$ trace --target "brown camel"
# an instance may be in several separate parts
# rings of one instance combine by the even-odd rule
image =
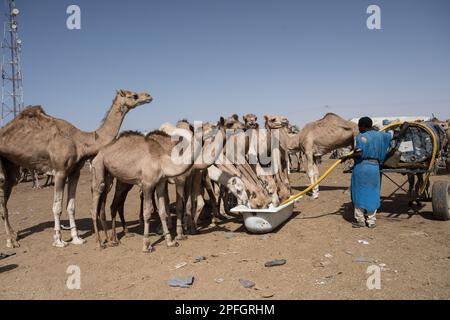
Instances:
[[[239,121],[239,118],[237,114],[233,114],[232,116],[226,118],[222,117],[220,117],[219,123],[220,127],[224,129],[225,130],[229,129],[233,129],[235,130],[239,129],[243,130],[245,126],[244,125],[243,123]]]
[[[156,195],[158,206],[158,211],[161,216],[168,217],[168,228],[171,229],[171,221],[169,211],[169,200],[167,190],[167,181],[176,184],[177,196],[177,204],[176,208],[177,214],[177,233],[176,240],[183,240],[186,238],[183,233],[182,220],[184,207],[186,212],[185,217],[192,221],[192,211],[195,212],[197,203],[197,195],[192,199],[192,193],[197,190],[196,186],[201,184],[201,179],[198,175],[202,176],[204,169],[212,165],[219,155],[219,153],[207,161],[203,161],[196,163],[182,174],[171,178],[162,178],[155,189],[160,191]],[[117,238],[115,230],[115,219],[116,213],[118,210],[125,233],[127,232],[123,209],[127,195],[132,186],[123,182],[118,181],[116,185],[116,189],[113,201],[111,207],[111,212],[113,224],[113,244],[117,243]],[[203,149],[212,142],[214,130],[217,130],[217,126],[205,122],[202,126],[202,140],[201,142]],[[175,127],[194,133],[194,128],[186,120],[180,120]],[[152,135],[152,138],[162,144],[166,144],[166,137],[159,135]],[[172,150],[166,150],[169,154]],[[224,142],[218,141],[221,145]],[[217,213],[214,211],[213,216]]]
[[[149,220],[153,210],[152,201],[152,195],[155,188],[161,209],[165,207],[164,198],[165,184],[160,182],[171,177],[175,177],[184,173],[192,167],[199,154],[201,145],[194,143],[192,132],[167,124],[161,126],[161,131],[153,132],[145,136],[135,132],[126,132],[120,135],[118,139],[102,149],[92,161],[92,168],[93,176],[92,187],[93,199],[91,211],[95,233],[101,247],[103,247],[97,225],[97,218],[99,211],[103,214],[99,217],[108,242],[108,237],[104,213],[101,208],[107,197],[102,195],[110,189],[106,188],[111,182],[112,176],[122,183],[141,186],[144,199],[144,226],[143,251],[148,252],[152,250],[149,238]],[[167,216],[164,209],[159,211],[165,239],[168,246],[176,246],[177,242],[172,240],[167,224]],[[174,157],[180,155],[181,150],[186,151],[194,145],[194,152],[183,152],[184,161],[179,161]],[[177,135],[183,138],[182,144],[173,139],[171,135]],[[113,234],[112,242],[117,242],[116,234]],[[114,222],[116,209],[112,213]],[[117,203],[122,198],[118,194]],[[206,133],[205,139],[210,138]],[[205,164],[195,164],[201,166]]]
[[[250,113],[243,116],[244,124],[244,126],[246,130],[251,129],[257,129],[259,128],[259,124],[257,122],[257,116],[253,114]]]
[[[310,179],[311,184],[315,183],[319,178],[318,165],[322,156],[336,149],[344,147],[349,147],[353,148],[355,139],[359,132],[357,124],[346,120],[333,113],[327,113],[322,119],[306,124],[302,130],[297,134],[289,134],[287,130],[280,130],[280,143],[287,150],[300,150],[305,154],[307,165],[307,173]],[[318,198],[319,192],[319,186],[313,187],[313,199]],[[273,119],[270,121],[282,123],[287,120],[283,117],[278,117],[278,119]]]
[[[151,96],[146,93],[136,93],[119,89],[108,113],[100,128],[93,132],[83,132],[67,122],[47,115],[40,106],[28,107],[15,118],[0,130],[0,212],[6,228],[8,247],[19,247],[16,234],[10,226],[7,207],[7,203],[13,187],[17,180],[20,166],[45,172],[55,170],[55,180],[53,210],[55,224],[54,228],[55,232],[53,245],[57,247],[63,247],[67,244],[61,237],[60,216],[62,212],[63,195],[66,178],[68,179],[68,193],[67,210],[69,217],[72,239],[71,244],[81,244],[85,242],[78,237],[75,220],[75,200],[76,190],[81,168],[87,158],[95,156],[99,149],[112,141],[116,136],[124,118],[128,111],[140,105],[151,102]]]

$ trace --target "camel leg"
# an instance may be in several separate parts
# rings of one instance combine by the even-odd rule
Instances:
[[[144,198],[142,189],[141,188],[139,192],[140,202],[140,206],[139,219],[140,225],[144,225],[143,215],[144,207]]]
[[[182,221],[184,209],[184,195],[185,181],[176,181],[176,211],[177,217],[176,228],[176,232],[177,234],[175,239],[178,240],[184,240],[188,238],[185,234],[184,236],[183,227],[183,221]]]
[[[165,181],[164,184],[164,202],[166,210],[167,216],[167,222],[169,230],[172,230],[173,226],[173,222],[170,211],[170,205],[168,187],[168,181]]]
[[[311,152],[308,152],[304,155],[306,155],[307,167],[307,173],[310,180],[310,184],[312,184],[316,181],[315,178],[316,165],[314,161],[314,158]],[[318,198],[318,186],[317,186],[313,188],[312,195],[313,193],[312,198],[314,199]]]
[[[202,172],[200,171],[196,171],[193,173],[192,186],[192,203],[193,209],[192,207],[193,225],[196,231],[197,229],[197,223],[201,212],[203,208],[204,204],[202,196],[203,196],[202,176]]]
[[[31,170],[31,177],[33,182],[32,187],[34,189],[41,189],[41,187],[39,183],[39,179],[37,170]]]
[[[104,177],[104,185],[103,190],[100,197],[100,203],[98,211],[98,213],[102,227],[102,229],[105,235],[105,240],[107,243],[111,239],[108,234],[108,229],[106,221],[106,204],[107,196],[111,188],[113,181],[113,177],[108,173],[106,173]]]
[[[53,205],[54,223],[55,221],[54,228],[55,232],[53,246],[58,247],[64,247],[68,244],[62,240],[61,232],[60,217],[62,212],[63,196],[66,178],[66,173],[59,171],[61,172],[56,172],[55,177],[54,196]]]
[[[414,174],[407,174],[408,180],[408,195],[409,197],[408,206],[411,207],[413,206],[413,201],[415,200],[414,193],[414,186],[415,178]]]
[[[157,185],[156,188],[156,195],[158,200],[159,208],[158,212],[159,214],[162,225],[163,231],[163,235],[165,238],[167,246],[170,247],[178,246],[177,242],[172,240],[170,232],[167,223],[167,210],[165,198],[166,185],[166,181],[163,181]]]
[[[416,201],[417,205],[421,205],[421,202],[419,200],[420,195],[421,197],[420,190],[420,189],[423,183],[423,174],[419,173],[417,175],[417,182],[415,186],[415,193]]]
[[[130,184],[124,184],[117,181],[116,184],[116,189],[113,202],[112,202],[111,206],[112,228],[114,234],[116,233],[115,228],[115,218],[117,210],[119,215],[122,225],[124,236],[128,237],[128,229],[126,225],[126,221],[124,215],[124,207],[125,201],[129,192],[133,186]],[[116,202],[116,193],[118,195],[118,199]],[[141,206],[143,203],[141,200]],[[115,236],[116,240],[117,238],[116,234]],[[120,185],[120,190],[119,188]]]
[[[320,158],[314,158],[314,183],[318,181],[319,177],[319,170],[318,166],[320,162]],[[317,195],[316,198],[320,197],[319,196],[319,185],[316,185],[313,189],[313,194],[315,193]]]
[[[79,180],[80,174],[80,170],[76,170],[68,176],[68,189],[67,210],[68,214],[72,240],[71,243],[79,245],[85,243],[84,239],[79,238],[76,226],[75,217],[75,200],[77,185]]]
[[[186,179],[185,190],[186,201],[185,210],[185,230],[189,230],[189,234],[195,234],[198,232],[197,231],[194,226],[194,223],[192,215],[193,209],[193,201],[194,203],[192,192],[193,176],[192,174]]]
[[[15,248],[20,246],[17,240],[17,235],[12,228],[9,222],[9,216],[8,214],[7,203],[10,195],[14,184],[13,178],[18,174],[20,169],[17,167],[12,170],[10,168],[6,168],[6,160],[0,158],[0,214],[4,223],[7,237],[6,244],[7,248]]]
[[[105,186],[104,175],[105,174],[103,165],[101,164],[101,160],[96,161],[96,157],[92,162],[92,184],[91,188],[92,198],[91,217],[93,222],[94,230],[100,248],[106,247],[102,243],[100,235],[98,229],[97,220],[100,207],[103,202],[100,198],[101,198],[102,194],[105,190]]]
[[[150,228],[150,220],[153,209],[152,203],[152,197],[154,189],[154,186],[148,185],[142,185],[143,203],[143,214],[144,228],[143,241],[143,245],[142,252],[151,252],[153,249],[150,242],[149,232]]]
[[[213,227],[217,225],[218,208],[218,204],[216,198],[216,197],[211,180],[208,176],[204,176],[204,182],[205,188],[209,196],[212,209],[212,216],[211,225],[209,226],[213,226]]]
[[[111,244],[116,245],[120,242],[117,237],[116,226],[116,215],[119,210],[119,214],[123,228],[125,234],[126,223],[123,210],[126,197],[127,191],[129,184],[124,184],[117,180],[116,183],[114,195],[110,208],[111,218],[111,236],[110,240]]]

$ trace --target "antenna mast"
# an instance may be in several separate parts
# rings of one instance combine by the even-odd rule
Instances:
[[[17,114],[21,112],[24,106],[23,95],[22,75],[20,57],[22,42],[18,35],[18,29],[17,16],[19,15],[19,11],[16,7],[14,0],[5,0],[6,15],[7,19],[4,23],[4,35],[1,43],[2,53],[2,62],[1,69],[2,81],[1,104],[1,127],[14,118]]]

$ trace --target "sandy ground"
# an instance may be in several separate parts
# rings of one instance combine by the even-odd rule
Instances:
[[[5,248],[5,233],[2,225],[0,236],[1,252],[16,252],[15,256],[0,260],[0,299],[263,299],[268,296],[274,299],[450,299],[450,221],[445,222],[433,220],[429,201],[417,212],[407,211],[407,199],[403,196],[384,198],[376,229],[353,229],[350,224],[352,213],[348,190],[350,175],[342,173],[342,168],[337,168],[322,185],[319,200],[310,200],[307,196],[297,203],[294,216],[274,233],[263,235],[248,234],[239,221],[225,221],[213,229],[205,227],[199,235],[190,236],[176,248],[168,248],[154,235],[155,251],[149,254],[141,253],[142,230],[138,222],[139,201],[137,187],[132,190],[126,204],[126,214],[131,232],[136,233],[134,237],[122,238],[119,246],[100,250],[93,238],[89,210],[90,204],[89,171],[83,170],[77,194],[77,220],[81,235],[88,242],[81,246],[70,245],[64,249],[52,247],[53,217],[51,212],[52,188],[33,190],[30,183],[23,183],[14,189],[9,205],[12,226],[19,231],[21,247],[17,249]],[[366,285],[368,267],[372,264],[381,265],[381,289],[369,290]],[[78,265],[81,271],[81,290],[69,290],[66,285],[69,265]],[[193,287],[185,289],[168,287],[167,282],[170,277],[192,275],[196,278]],[[290,177],[296,190],[300,190],[308,183],[304,173],[295,173]],[[274,259],[287,259],[287,264],[267,269],[263,263]],[[384,180],[382,193],[386,197],[395,188],[391,182]],[[243,288],[239,282],[240,277],[257,283],[254,289]],[[450,180],[450,175],[433,176],[431,180]],[[321,172],[332,163],[328,160],[321,165]],[[206,260],[194,264],[197,256],[205,256]],[[185,267],[175,269],[176,264],[187,262]],[[362,258],[374,263],[354,262]],[[233,232],[234,236],[227,238],[225,232]],[[67,216],[64,212],[63,223],[67,224]],[[365,240],[369,244],[360,244],[357,240]],[[69,231],[63,231],[66,238],[70,236]],[[394,176],[398,182],[402,176]]]

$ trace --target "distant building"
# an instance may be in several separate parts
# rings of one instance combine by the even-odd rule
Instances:
[[[432,117],[420,116],[401,116],[397,117],[371,117],[371,118],[373,122],[373,126],[377,127],[380,129],[387,125],[391,123],[409,121],[407,122],[420,121],[429,121],[433,118]],[[354,118],[349,121],[356,122],[357,124],[360,118]]]

